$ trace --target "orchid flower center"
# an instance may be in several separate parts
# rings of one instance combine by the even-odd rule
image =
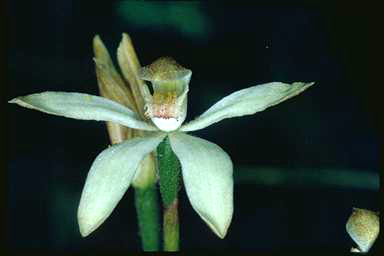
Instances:
[[[187,93],[192,72],[189,70],[184,68],[171,58],[165,57],[160,58],[150,65],[142,68],[140,74],[140,78],[151,82],[153,90],[153,95],[147,95],[146,100],[146,114],[160,130],[167,131],[173,131],[180,127],[184,120],[185,120],[187,108]]]

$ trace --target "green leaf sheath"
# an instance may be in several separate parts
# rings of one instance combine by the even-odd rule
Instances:
[[[163,238],[164,244],[163,246],[165,251],[175,251],[179,250],[179,230],[178,207],[178,201],[177,196],[180,185],[180,176],[181,170],[179,161],[176,156],[172,151],[168,137],[166,137],[159,145],[157,149],[157,156],[160,180],[160,190],[164,208],[163,225]]]
[[[159,215],[158,198],[156,188],[156,182],[144,188],[135,188],[135,203],[138,219],[141,240],[142,242],[142,249],[145,251],[159,251],[160,247],[159,238],[159,229],[160,231],[159,222]]]

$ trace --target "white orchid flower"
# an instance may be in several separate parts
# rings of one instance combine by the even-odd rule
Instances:
[[[249,115],[262,111],[300,93],[312,85],[313,83],[296,82],[292,84],[273,82],[250,87],[235,92],[223,98],[194,120],[182,126],[187,110],[187,95],[192,72],[182,67],[170,58],[161,58],[149,66],[142,68],[141,73],[141,79],[152,82],[153,94],[146,85],[140,88],[145,102],[145,113],[149,120],[144,120],[137,114],[130,109],[114,101],[101,97],[82,93],[50,92],[37,93],[13,99],[8,103],[15,103],[21,106],[64,117],[86,120],[108,121],[128,127],[153,132],[145,137],[131,139],[109,147],[100,153],[93,162],[85,182],[78,210],[78,221],[82,236],[87,236],[96,229],[106,220],[118,203],[140,170],[138,166],[141,160],[156,148],[163,139],[168,136],[171,147],[181,164],[183,181],[190,202],[193,208],[220,239],[225,237],[233,215],[233,165],[229,156],[224,150],[217,145],[204,139],[186,134],[188,132],[199,130],[227,118]]]

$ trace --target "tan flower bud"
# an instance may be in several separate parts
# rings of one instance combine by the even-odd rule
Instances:
[[[353,208],[353,212],[349,218],[347,222],[346,227],[348,233],[354,241],[359,247],[357,249],[361,252],[368,252],[370,248],[373,244],[378,236],[379,232],[379,217],[377,213],[370,211],[365,209]],[[356,247],[350,250],[356,252]]]

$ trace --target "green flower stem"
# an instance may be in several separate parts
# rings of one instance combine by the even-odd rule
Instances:
[[[142,249],[145,251],[159,251],[159,229],[159,218],[158,213],[159,209],[158,204],[158,198],[156,188],[156,183],[153,183],[144,188],[135,187],[135,203],[138,219],[139,229],[142,245]]]
[[[164,251],[177,251],[179,248],[179,230],[178,207],[178,201],[177,196],[180,186],[179,182],[180,178],[180,164],[176,156],[173,152],[170,145],[168,137],[159,144],[157,151],[157,156],[160,179],[160,191],[164,208],[163,225],[163,231]]]

